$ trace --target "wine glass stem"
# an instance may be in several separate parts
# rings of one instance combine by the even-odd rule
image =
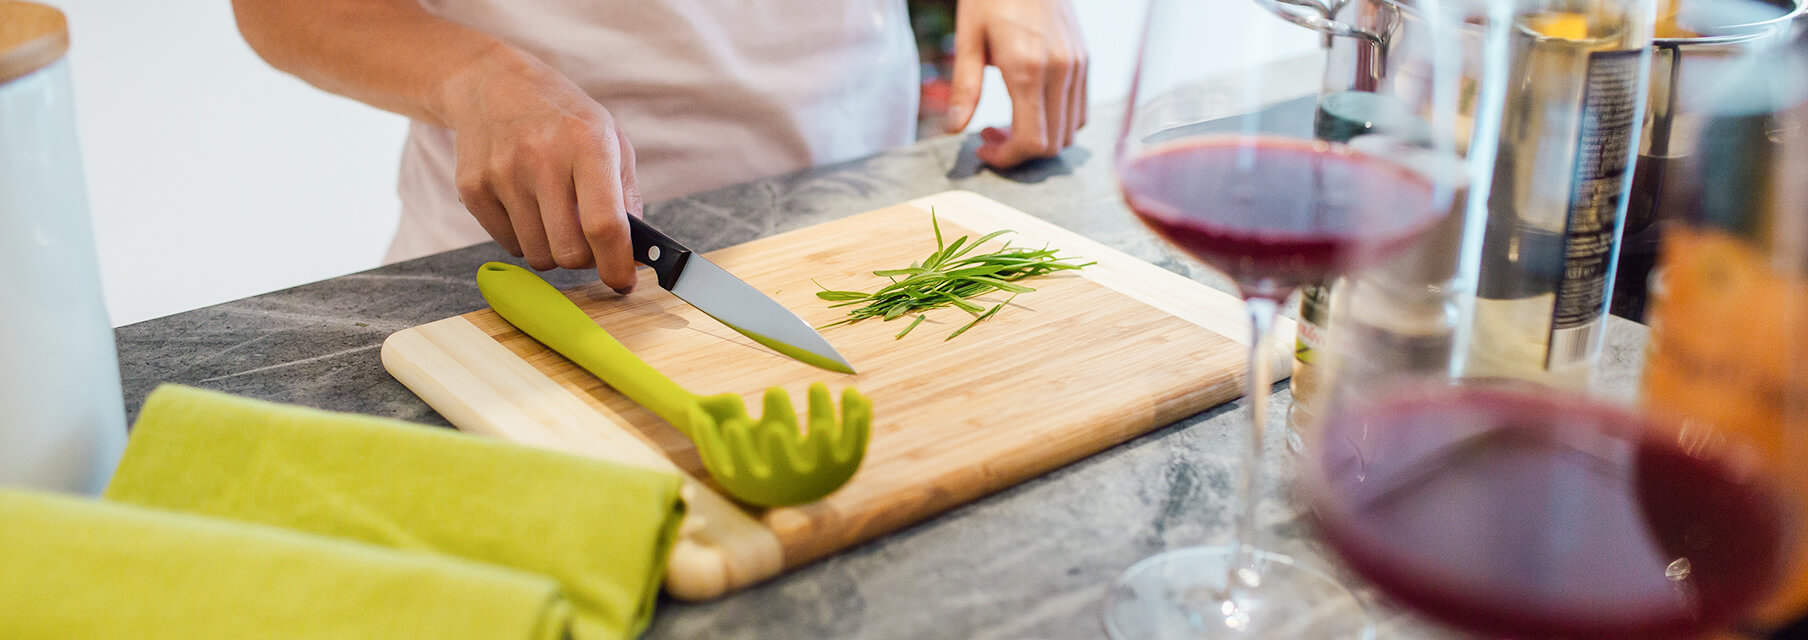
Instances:
[[[1231,574],[1227,582],[1235,591],[1238,587],[1253,588],[1259,586],[1260,574],[1255,565],[1255,552],[1259,547],[1256,516],[1259,503],[1259,488],[1263,481],[1263,455],[1266,430],[1268,396],[1272,384],[1269,342],[1278,309],[1277,301],[1268,298],[1252,297],[1246,300],[1252,330],[1248,362],[1246,398],[1250,408],[1250,421],[1245,435],[1236,503],[1238,507],[1233,527]]]

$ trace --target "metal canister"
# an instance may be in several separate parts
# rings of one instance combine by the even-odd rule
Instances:
[[[1680,0],[1679,25],[1687,34],[1661,33],[1654,40],[1646,111],[1629,195],[1610,308],[1615,315],[1643,321],[1649,279],[1657,257],[1664,222],[1678,220],[1697,198],[1691,179],[1696,156],[1693,146],[1712,87],[1727,63],[1775,44],[1777,38],[1787,37],[1790,24],[1808,12],[1808,0]],[[1362,42],[1376,56],[1385,56],[1389,48],[1404,44],[1396,41],[1401,22],[1415,19],[1418,9],[1415,0],[1259,0],[1291,20],[1333,36],[1348,37]],[[1483,12],[1489,3],[1479,1],[1454,4],[1466,11]],[[1481,69],[1466,72],[1479,79]]]
[[[1658,34],[1654,47],[1645,122],[1628,205],[1612,305],[1613,314],[1635,320],[1645,319],[1648,283],[1657,260],[1664,226],[1681,220],[1699,196],[1695,176],[1698,157],[1694,144],[1728,64],[1776,45],[1778,39],[1786,37],[1791,22],[1808,10],[1808,4],[1800,0],[1683,0],[1680,26],[1692,32],[1688,35]]]
[[[9,275],[0,289],[7,308],[6,331],[0,333],[0,484],[97,494],[107,482],[126,440],[123,402],[113,333],[104,306],[80,160],[67,56],[69,33],[63,13],[45,4],[0,0],[0,270]]]

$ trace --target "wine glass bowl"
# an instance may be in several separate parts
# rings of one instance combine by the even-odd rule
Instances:
[[[1317,520],[1325,541],[1356,571],[1401,603],[1466,631],[1496,637],[1633,638],[1691,638],[1721,627],[1776,582],[1785,529],[1775,491],[1747,464],[1687,443],[1686,430],[1649,415],[1528,384],[1496,380],[1468,380],[1450,383],[1396,384],[1360,399],[1346,398],[1327,419],[1307,465]]]
[[[1321,281],[1340,270],[1386,253],[1386,247],[1408,245],[1440,222],[1449,209],[1430,178],[1406,167],[1339,143],[1262,134],[1203,135],[1151,145],[1118,168],[1125,200],[1140,220],[1165,240],[1234,280],[1244,298],[1283,299],[1300,285]]]

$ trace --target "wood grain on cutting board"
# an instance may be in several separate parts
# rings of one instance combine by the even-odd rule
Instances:
[[[846,487],[816,503],[764,511],[739,506],[713,490],[690,442],[675,429],[512,327],[488,309],[397,332],[382,347],[387,369],[460,429],[529,444],[687,474],[688,514],[665,583],[677,598],[703,599],[742,587],[1043,473],[1240,395],[1247,328],[1241,301],[970,192],[949,192],[712,252],[709,259],[772,296],[815,326],[845,315],[814,296],[819,287],[870,291],[886,283],[870,272],[909,265],[935,249],[929,213],[933,207],[947,239],[1010,228],[1014,245],[1049,245],[1098,264],[1077,275],[1048,276],[1024,282],[1037,288],[950,342],[943,338],[972,317],[959,309],[939,309],[902,340],[892,337],[911,320],[868,321],[826,329],[822,333],[861,373],[849,376],[816,369],[768,351],[654,286],[620,297],[597,282],[566,293],[630,350],[695,394],[739,393],[756,412],[765,388],[783,386],[801,409],[809,383],[857,387],[873,400],[873,432],[864,465]],[[1293,335],[1288,324],[1271,353],[1278,372],[1286,371]]]

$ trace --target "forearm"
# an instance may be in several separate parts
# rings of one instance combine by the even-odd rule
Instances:
[[[429,14],[414,0],[232,0],[239,29],[252,48],[271,65],[324,90],[435,125],[451,126],[446,94],[475,68],[527,55],[486,34]]]

